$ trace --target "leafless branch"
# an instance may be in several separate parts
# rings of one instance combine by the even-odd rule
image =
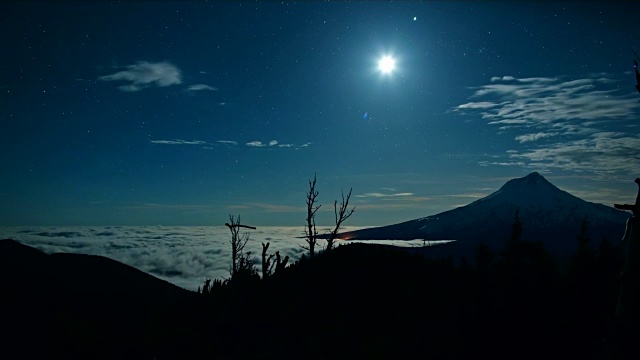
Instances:
[[[281,258],[279,251],[276,251],[275,256],[276,254],[276,261],[275,272],[278,272],[286,267],[286,265],[289,259],[289,256],[286,256],[283,261]]]
[[[267,251],[269,247],[270,243],[266,244],[262,243],[262,271],[263,279],[265,279],[269,277],[272,273],[273,268],[276,264],[272,262],[272,260],[275,255],[271,254],[267,256]]]
[[[341,192],[342,196],[342,201],[338,210],[337,199],[334,203],[335,227],[331,232],[327,240],[326,251],[330,251],[333,247],[338,232],[343,222],[351,216],[355,211],[355,205],[352,209],[348,210],[348,205],[352,192],[351,188],[345,200],[343,191]]]
[[[245,269],[251,265],[250,257],[250,253],[245,254],[243,251],[250,237],[249,233],[240,233],[240,228],[246,228],[255,229],[255,227],[240,224],[240,217],[238,214],[237,221],[233,215],[229,215],[230,223],[224,223],[230,229],[231,235],[230,241],[232,248],[232,266],[230,270],[231,278],[241,270]]]

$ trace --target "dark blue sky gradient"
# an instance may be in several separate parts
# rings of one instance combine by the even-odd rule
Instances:
[[[0,63],[0,165],[5,172],[0,179],[0,225],[221,225],[229,214],[239,214],[250,223],[264,225],[303,225],[308,181],[317,172],[322,209],[318,221],[327,224],[333,220],[332,202],[351,187],[356,212],[348,225],[383,225],[425,216],[466,204],[495,190],[507,180],[537,170],[555,184],[587,200],[608,203],[634,199],[637,167],[639,94],[635,94],[631,47],[640,47],[640,30],[632,4],[603,2],[534,2],[518,1],[279,3],[200,2],[1,2],[0,35],[5,50]],[[385,53],[397,58],[397,70],[383,76],[376,63]],[[525,112],[508,112],[534,104]]]

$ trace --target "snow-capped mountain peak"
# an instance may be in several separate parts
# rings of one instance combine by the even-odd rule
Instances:
[[[523,224],[522,240],[543,241],[548,248],[564,253],[571,251],[575,248],[575,237],[579,233],[581,224],[585,219],[589,222],[590,236],[598,242],[603,236],[612,240],[622,236],[625,222],[629,214],[604,205],[585,201],[555,186],[538,173],[534,172],[526,176],[510,180],[498,190],[484,198],[475,201],[465,206],[426,217],[397,224],[377,228],[365,229],[346,234],[345,238],[366,240],[399,239],[456,240],[460,243],[482,241],[500,247],[509,236],[516,211],[518,211]]]
[[[551,201],[560,197],[566,201],[575,197],[558,188],[545,179],[543,176],[535,171],[527,176],[510,180],[502,186],[499,190],[480,200],[485,202],[490,200],[494,202],[499,201],[517,204],[523,206],[549,206]]]

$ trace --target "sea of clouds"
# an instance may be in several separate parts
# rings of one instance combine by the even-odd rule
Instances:
[[[131,266],[186,289],[195,291],[207,278],[216,279],[228,278],[231,261],[230,230],[224,226],[195,227],[145,226],[64,227],[13,227],[0,227],[0,239],[10,238],[48,253],[78,253],[104,256]],[[261,263],[262,243],[271,243],[267,253],[279,251],[282,257],[289,256],[291,262],[296,261],[305,253],[304,228],[300,227],[263,227],[246,231],[251,235],[244,251],[250,251],[259,270]],[[387,240],[383,241],[365,241],[369,243],[379,243],[410,247],[423,246],[423,240],[400,241]],[[353,231],[363,227],[342,227],[341,231]],[[319,239],[317,249],[323,249],[326,243]],[[355,241],[337,241],[341,244]]]

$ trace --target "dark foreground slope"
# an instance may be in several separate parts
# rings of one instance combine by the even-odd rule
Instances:
[[[3,287],[2,358],[267,359],[334,359],[357,358],[380,359],[462,359],[490,357],[494,359],[536,359],[543,358],[618,359],[612,323],[617,295],[617,277],[622,262],[619,249],[609,243],[592,243],[576,252],[569,267],[562,266],[539,244],[516,241],[500,254],[480,248],[473,265],[466,263],[456,266],[451,260],[436,260],[388,247],[360,244],[344,245],[310,259],[304,258],[264,280],[254,275],[238,276],[227,283],[217,283],[208,295],[190,293],[117,262],[99,257],[64,254],[50,256],[10,240],[0,241],[0,267]]]
[[[539,243],[517,242],[501,255],[481,248],[474,265],[464,264],[457,266],[450,260],[434,260],[385,246],[354,244],[341,246],[327,254],[317,255],[312,261],[304,259],[268,280],[241,280],[215,289],[209,298],[215,309],[222,309],[217,322],[225,332],[212,337],[217,353],[226,358],[292,358],[459,359],[482,358],[503,359],[578,358],[583,359],[624,358],[616,355],[612,325],[617,295],[617,277],[621,260],[619,251],[609,243],[591,244],[568,266],[559,263]]]
[[[175,314],[189,308],[185,304],[196,302],[195,293],[187,291],[129,266],[104,257],[78,254],[55,254],[49,255],[9,239],[0,241],[0,282],[3,288],[0,309],[4,315],[1,323],[2,329],[2,352],[10,358],[58,357],[95,358],[148,358],[160,349],[168,336],[164,332],[172,330],[165,326]],[[173,340],[181,342],[180,336],[175,336]]]

